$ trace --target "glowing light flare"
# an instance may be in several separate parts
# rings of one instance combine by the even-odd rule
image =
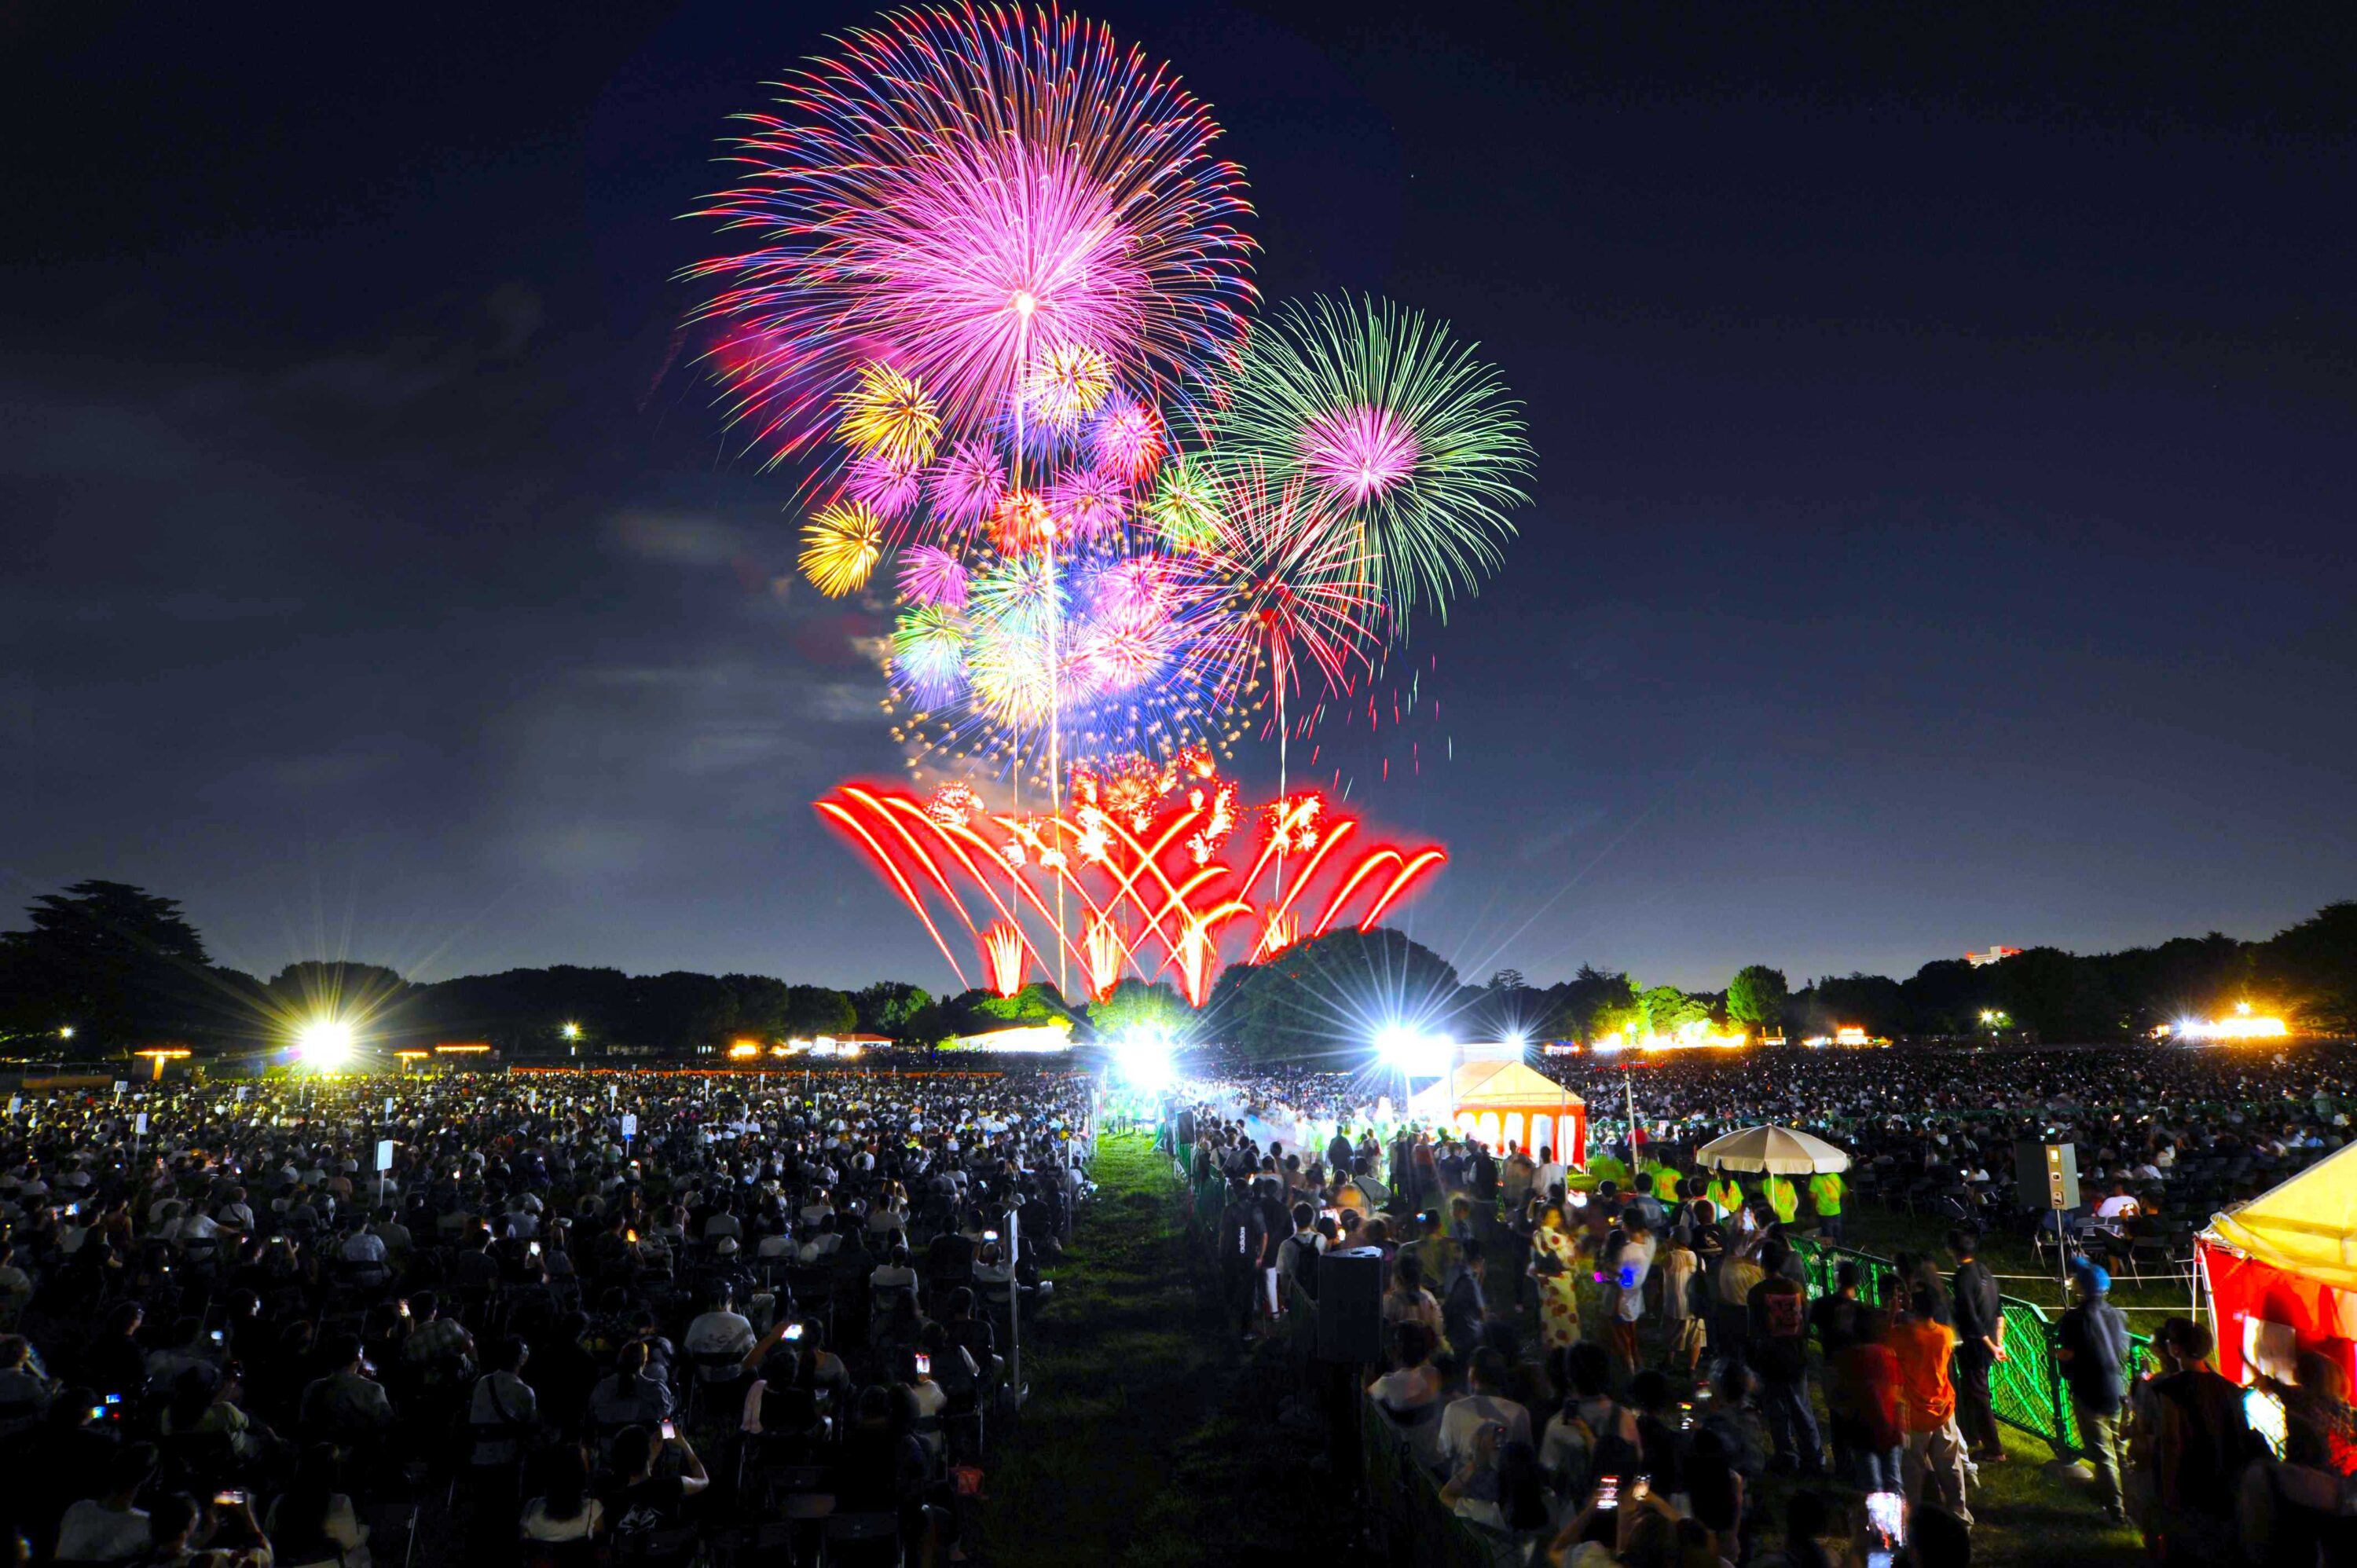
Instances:
[[[304,1066],[323,1070],[330,1070],[340,1066],[353,1055],[357,1047],[357,1035],[352,1024],[344,1019],[328,1017],[310,1020],[300,1026],[295,1039],[295,1056]]]
[[[1131,1030],[1114,1038],[1112,1047],[1114,1076],[1135,1091],[1156,1096],[1168,1090],[1176,1080],[1176,1047],[1168,1036],[1158,1031]]]
[[[2286,1038],[2291,1033],[2286,1021],[2278,1016],[2255,1015],[2245,1004],[2240,1005],[2235,1014],[2219,1019],[2204,1021],[2189,1019],[2179,1022],[2173,1031],[2178,1037],[2197,1040],[2241,1041]]]

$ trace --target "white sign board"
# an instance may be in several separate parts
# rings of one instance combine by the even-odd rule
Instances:
[[[634,1113],[624,1113],[620,1120],[621,1135],[627,1140],[635,1136],[638,1125],[638,1119]]]
[[[135,1122],[135,1132],[137,1135],[145,1136],[148,1131],[149,1122],[148,1113],[143,1112],[137,1114]]]
[[[393,1116],[395,1101],[389,1096],[384,1102],[384,1116],[388,1121]]]
[[[378,1141],[376,1148],[376,1170],[380,1173],[388,1172],[393,1165],[395,1141],[387,1139]]]
[[[116,1080],[113,1084],[113,1093],[118,1098],[124,1094],[128,1087],[127,1081],[122,1080]]]

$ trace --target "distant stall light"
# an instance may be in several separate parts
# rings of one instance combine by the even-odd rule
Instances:
[[[433,1048],[436,1054],[489,1054],[493,1048],[489,1043],[461,1042],[438,1044]]]
[[[755,1058],[760,1055],[762,1048],[758,1042],[747,1040],[738,1040],[730,1045],[727,1055],[736,1059],[744,1059]]]
[[[2219,1040],[2234,1041],[2285,1038],[2290,1032],[2285,1020],[2277,1016],[2255,1015],[2248,1003],[2239,1004],[2233,1015],[2215,1020],[2179,1020],[2171,1032],[2178,1037],[2193,1040]]]
[[[188,1047],[152,1047],[142,1049],[135,1053],[137,1057],[167,1060],[188,1058],[193,1053]]]
[[[432,1054],[427,1049],[420,1047],[396,1049],[393,1054],[396,1059],[406,1061],[425,1059]]]

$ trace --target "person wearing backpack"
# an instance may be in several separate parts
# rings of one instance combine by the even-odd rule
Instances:
[[[2120,1412],[2125,1401],[2129,1337],[2125,1315],[2106,1300],[2111,1279],[2104,1269],[2083,1259],[2071,1271],[2078,1301],[2063,1316],[2058,1327],[2058,1356],[2082,1438],[2094,1470],[2097,1496],[2107,1520],[2117,1525],[2126,1523],[2121,1481]]]
[[[1254,1338],[1257,1294],[1264,1258],[1268,1244],[1262,1206],[1240,1179],[1230,1184],[1230,1199],[1221,1214],[1215,1246],[1220,1258],[1225,1306],[1235,1316],[1243,1340]]]
[[[2257,1442],[2248,1423],[2242,1390],[2209,1365],[2215,1340],[2206,1325],[2174,1317],[2163,1324],[2155,1346],[2167,1370],[2149,1383],[2150,1407],[2159,1417],[2153,1448],[2155,1515],[2161,1563],[2168,1565],[2222,1563],[2234,1556],[2238,1538],[2236,1503],[2243,1471],[2256,1452]]]
[[[1280,1301],[1287,1300],[1287,1285],[1297,1285],[1305,1297],[1314,1302],[1317,1295],[1317,1260],[1326,1250],[1326,1239],[1316,1228],[1317,1212],[1311,1204],[1305,1201],[1293,1204],[1289,1215],[1294,1231],[1278,1245],[1275,1261]]]

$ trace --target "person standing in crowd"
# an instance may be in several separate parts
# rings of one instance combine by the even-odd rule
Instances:
[[[1619,1364],[1632,1375],[1643,1363],[1639,1330],[1645,1305],[1645,1283],[1655,1259],[1655,1244],[1644,1219],[1632,1214],[1627,1219],[1621,1242],[1609,1262],[1609,1272],[1613,1287],[1611,1335],[1614,1352]]]
[[[1566,1348],[1580,1339],[1580,1316],[1577,1293],[1578,1251],[1575,1240],[1565,1229],[1562,1207],[1549,1202],[1542,1211],[1540,1226],[1533,1235],[1530,1271],[1538,1286],[1542,1339],[1550,1351]]]
[[[1999,1464],[2008,1461],[1995,1415],[1990,1382],[1992,1369],[2003,1355],[2005,1326],[1999,1290],[1993,1273],[1976,1258],[1981,1240],[1976,1230],[1961,1229],[1950,1232],[1949,1249],[1958,1263],[1950,1283],[1951,1314],[1958,1342],[1952,1371],[1956,1391],[1959,1427],[1970,1458],[1977,1464]]]
[[[2094,1473],[2097,1499],[2110,1523],[2126,1523],[2122,1484],[2120,1413],[2125,1400],[2129,1345],[2126,1316],[2108,1302],[2109,1275],[2102,1267],[2083,1259],[2071,1268],[2076,1303],[2064,1315],[2058,1327],[2057,1354],[2080,1435]]]
[[[2237,1550],[2237,1503],[2244,1470],[2258,1451],[2240,1388],[2215,1371],[2210,1361],[2215,1342],[2206,1325],[2173,1316],[2163,1323],[2155,1342],[2164,1370],[2151,1380],[2142,1408],[2155,1417],[2148,1447],[2139,1439],[2151,1468],[2155,1529],[2160,1562],[2173,1568],[2229,1562]]]
[[[1815,1476],[1823,1473],[1824,1462],[1819,1434],[1810,1399],[1806,1353],[1807,1302],[1804,1289],[1782,1272],[1788,1250],[1781,1240],[1766,1241],[1760,1256],[1763,1275],[1748,1292],[1746,1303],[1749,1359],[1760,1380],[1762,1398],[1775,1446],[1778,1468]]]
[[[1808,1189],[1817,1219],[1819,1237],[1825,1241],[1839,1244],[1843,1239],[1843,1206],[1846,1189],[1845,1179],[1838,1172],[1821,1171],[1812,1175],[1808,1183]]]
[[[1224,1299],[1243,1339],[1248,1343],[1256,1337],[1261,1273],[1269,1245],[1263,1208],[1243,1180],[1231,1181],[1229,1200],[1221,1214],[1217,1234]]]
[[[1929,1285],[1915,1286],[1907,1311],[1896,1317],[1887,1337],[1898,1369],[1903,1444],[1904,1492],[1920,1500],[1928,1479],[1936,1504],[1969,1527],[1972,1519],[1965,1502],[1963,1446],[1954,1423],[1954,1393],[1949,1372],[1955,1342],[1954,1329],[1939,1320],[1938,1293]]]

